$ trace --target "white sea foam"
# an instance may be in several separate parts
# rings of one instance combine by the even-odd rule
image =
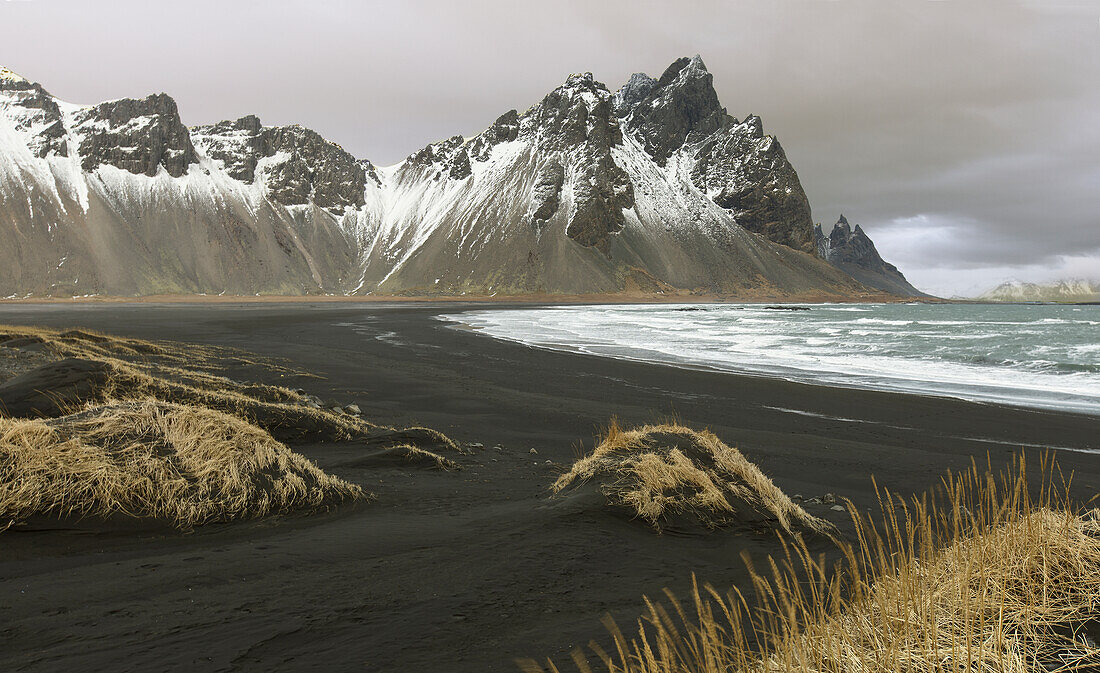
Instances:
[[[828,385],[900,391],[1100,415],[1100,335],[1094,326],[1100,307],[1083,307],[1048,306],[918,305],[816,305],[808,311],[777,311],[749,305],[721,305],[686,311],[682,305],[578,306],[473,311],[444,318],[480,328],[480,333],[541,347],[573,350],[596,355],[716,369]]]

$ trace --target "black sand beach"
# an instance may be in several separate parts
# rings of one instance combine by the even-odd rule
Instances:
[[[269,379],[343,402],[355,401],[372,422],[433,427],[464,443],[482,443],[455,473],[357,464],[355,443],[295,446],[322,468],[371,490],[378,499],[325,515],[203,527],[192,533],[69,530],[9,531],[0,538],[0,669],[7,671],[310,671],[465,672],[514,671],[514,657],[563,657],[604,631],[598,620],[609,610],[624,625],[642,611],[642,596],[667,586],[684,594],[693,573],[721,588],[746,580],[738,557],[743,548],[759,556],[777,548],[768,536],[653,534],[643,526],[598,510],[564,506],[547,499],[547,487],[614,415],[626,425],[674,417],[691,426],[706,426],[762,468],[786,493],[817,497],[829,491],[867,508],[875,505],[871,475],[883,486],[906,495],[933,487],[946,470],[967,467],[972,457],[1004,464],[1023,444],[1100,449],[1100,418],[904,395],[839,389],[538,350],[450,327],[433,316],[464,308],[449,304],[11,305],[0,307],[0,324],[86,327],[144,339],[171,339],[231,346],[285,359],[324,378]],[[1077,496],[1092,497],[1100,487],[1100,453],[1058,452]],[[842,524],[847,514],[809,505],[810,512]],[[255,378],[263,372],[242,364],[241,378]]]

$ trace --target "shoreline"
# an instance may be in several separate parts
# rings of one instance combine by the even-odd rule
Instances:
[[[516,295],[228,295],[172,294],[136,296],[103,296],[0,298],[0,305],[51,304],[215,304],[247,303],[266,304],[334,303],[369,304],[434,303],[447,304],[471,302],[501,304],[561,305],[584,304],[743,303],[753,304],[758,303],[792,304],[799,303],[952,303],[960,301],[930,297],[910,298],[881,293],[870,293],[854,296],[834,295],[826,293],[786,294],[751,293],[734,295],[716,294],[698,294],[688,292],[681,294],[658,293],[652,294],[619,293],[615,294],[538,294]]]
[[[637,356],[622,352],[612,353],[594,352],[584,345],[561,343],[539,343],[512,336],[490,333],[487,327],[459,320],[468,310],[458,314],[440,313],[434,318],[447,324],[449,328],[479,333],[485,337],[512,343],[526,347],[598,358],[602,358],[722,374],[821,387],[825,389],[854,390],[900,394],[921,397],[955,400],[961,402],[999,406],[1024,410],[1049,411],[1074,414],[1100,419],[1100,407],[1080,405],[1062,406],[1033,399],[1015,399],[1007,396],[983,395],[947,390],[931,390],[926,388],[880,385],[870,382],[862,384],[803,375],[806,371],[794,368],[785,373],[778,368],[774,370],[743,368],[707,364],[666,354],[664,358]],[[1100,443],[1094,447],[1056,447],[1066,450],[1100,453]],[[632,346],[619,346],[623,349],[632,349]]]
[[[556,306],[561,305],[672,304],[808,304],[891,303],[990,305],[1024,305],[1095,306],[1100,302],[1014,302],[983,300],[978,298],[904,297],[882,293],[870,293],[853,296],[834,295],[822,293],[796,294],[698,294],[689,292],[681,294],[560,294],[496,295],[235,295],[167,294],[134,296],[102,295],[63,297],[1,297],[0,305],[70,304],[76,305],[123,304],[298,304],[306,303],[335,304],[433,304],[476,303]]]
[[[743,550],[759,560],[778,550],[774,539],[763,534],[658,535],[624,518],[548,498],[548,487],[614,416],[630,426],[669,417],[711,432],[742,452],[789,495],[848,497],[861,510],[877,503],[873,482],[903,497],[936,486],[946,470],[967,468],[973,460],[1003,467],[1023,445],[1077,445],[1095,436],[1096,418],[902,394],[834,388],[543,350],[448,326],[434,317],[463,304],[131,304],[74,306],[54,304],[0,306],[0,323],[83,327],[136,338],[176,340],[238,348],[288,361],[321,377],[265,381],[303,387],[316,396],[357,402],[368,419],[390,425],[431,427],[462,443],[483,443],[453,474],[398,467],[357,468],[357,445],[329,442],[294,447],[325,470],[370,488],[378,499],[312,518],[292,517],[202,528],[189,535],[98,534],[61,530],[13,533],[0,550],[0,593],[12,598],[0,607],[0,669],[26,671],[137,669],[175,671],[268,670],[305,667],[336,671],[510,672],[516,657],[568,658],[568,651],[601,632],[600,619],[608,611],[622,624],[632,623],[645,608],[642,598],[667,586],[684,596],[695,574],[719,588],[752,586],[737,559]],[[1083,500],[1100,492],[1100,462],[1095,455],[1066,451],[1056,456]],[[822,508],[813,512],[841,525],[847,515]],[[255,372],[243,363],[228,376],[246,381]],[[431,643],[421,644],[408,634],[432,633]]]

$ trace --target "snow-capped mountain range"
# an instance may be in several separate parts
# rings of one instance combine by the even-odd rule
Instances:
[[[700,292],[854,295],[869,288],[818,256],[809,205],[796,173],[776,139],[764,134],[760,118],[735,119],[721,107],[701,58],[679,59],[658,80],[638,73],[614,94],[588,74],[573,75],[526,112],[508,111],[480,134],[433,143],[394,166],[380,168],[301,126],[265,127],[256,116],[189,128],[182,123],[175,102],[165,94],[79,106],[59,101],[40,85],[0,68],[0,296],[190,294],[483,294],[647,292],[676,289]]]
[[[987,301],[1014,302],[1100,302],[1100,282],[1078,279],[1071,279],[1041,284],[1013,280],[1007,281],[977,297]]]

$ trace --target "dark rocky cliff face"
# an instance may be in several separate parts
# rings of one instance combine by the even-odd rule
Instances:
[[[264,129],[264,155],[269,157],[284,154],[289,157],[281,162],[273,162],[266,172],[267,189],[273,198],[283,204],[303,205],[313,202],[318,206],[333,211],[339,211],[347,207],[359,208],[365,204],[364,191],[367,179],[365,170],[355,157],[339,146],[326,140],[314,131],[297,125]]]
[[[657,84],[657,80],[643,73],[633,73],[629,79],[613,96],[613,106],[616,116],[624,119],[641,101],[645,99]]]
[[[603,84],[595,81],[590,73],[571,76],[525,115],[521,128],[524,134],[535,138],[542,152],[560,152],[569,163],[568,170],[573,176],[573,201],[566,232],[569,237],[581,245],[593,247],[610,256],[610,237],[623,229],[624,217],[622,210],[634,206],[633,186],[627,175],[612,157],[612,147],[622,143],[622,132],[612,109],[611,94]],[[546,200],[546,182],[534,188],[545,212],[559,195],[552,195]],[[561,188],[554,173],[551,180]]]
[[[637,73],[616,95],[616,112],[654,160],[663,166],[675,152],[683,152],[692,163],[691,177],[696,187],[734,215],[739,225],[770,240],[814,255],[815,250],[810,207],[798,177],[778,141],[764,134],[760,117],[750,116],[743,122],[729,116],[721,105],[713,86],[713,79],[700,57],[677,59],[657,81]]]
[[[742,123],[728,125],[702,142],[696,152],[692,178],[697,187],[709,195],[714,202],[732,212],[740,225],[775,242],[812,254],[815,250],[810,206],[797,174],[778,141],[764,134],[759,117],[751,116]]]
[[[68,148],[64,137],[66,133],[59,107],[55,99],[39,84],[28,81],[9,71],[0,72],[0,90],[6,93],[11,105],[17,108],[11,116],[16,129],[33,134],[29,149],[39,158],[44,158],[52,152],[60,156],[68,156]]]
[[[155,176],[162,166],[172,178],[182,176],[197,158],[187,127],[181,122],[175,100],[163,93],[149,96],[144,99],[122,99],[103,103],[77,112],[74,117],[74,133],[81,137],[78,150],[84,170],[90,171],[101,165],[111,165],[136,174]]]
[[[564,181],[565,174],[563,165],[555,160],[544,165],[538,173],[533,192],[532,222],[537,228],[547,222],[560,206],[560,196]]]
[[[193,127],[192,131],[196,142],[211,158],[222,162],[226,172],[233,178],[250,184],[254,182],[257,163],[264,155],[263,127],[258,117],[251,114],[233,121],[224,121],[211,125]]]
[[[732,121],[720,104],[713,86],[713,77],[706,69],[701,59],[697,56],[693,58],[681,58],[670,65],[644,96],[638,98],[637,94],[645,88],[645,80],[631,78],[634,83],[633,90],[623,91],[621,98],[623,103],[635,98],[636,103],[620,108],[629,113],[626,123],[628,130],[638,138],[646,150],[658,164],[663,165],[672,154],[687,144],[698,142],[712,134]]]
[[[253,183],[257,177],[256,172],[262,158],[275,158],[265,164],[263,178],[269,197],[283,205],[305,205],[311,203],[337,214],[347,207],[358,208],[364,205],[364,191],[367,180],[378,181],[372,164],[358,160],[338,145],[326,140],[314,131],[297,125],[281,127],[264,127],[257,117],[251,115],[232,121],[192,128],[197,144],[211,157],[221,162],[229,175],[246,183]]]
[[[464,136],[456,135],[444,141],[434,143],[409,156],[405,161],[409,165],[435,169],[433,179],[439,180],[445,176],[452,179],[461,180],[471,175],[472,171]]]
[[[911,285],[894,265],[884,261],[879,254],[874,244],[858,224],[853,229],[843,214],[826,237],[820,225],[815,226],[815,239],[818,255],[855,278],[867,286],[902,296],[928,296]]]

